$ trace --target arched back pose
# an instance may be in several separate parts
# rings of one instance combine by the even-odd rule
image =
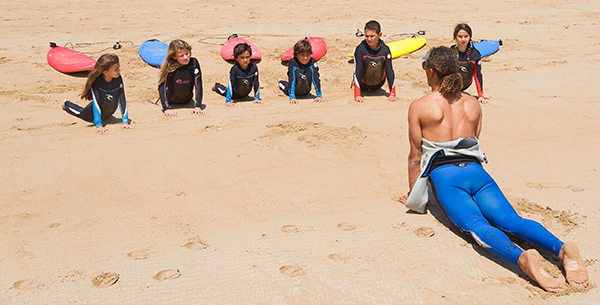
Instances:
[[[309,94],[313,85],[314,85],[316,95],[314,102],[318,103],[323,102],[321,87],[320,82],[319,68],[315,59],[310,57],[313,53],[311,44],[308,40],[303,39],[294,44],[294,56],[288,63],[288,82],[279,78],[278,85],[279,89],[289,96],[289,104],[297,104],[296,96],[303,96]]]
[[[505,233],[509,233],[520,239],[527,241],[556,255],[566,271],[566,278],[571,286],[588,286],[588,274],[584,263],[575,244],[571,242],[564,243],[535,221],[521,218],[508,201],[492,178],[483,168],[481,163],[486,161],[479,147],[479,136],[482,124],[482,113],[478,100],[460,92],[462,85],[457,59],[453,51],[446,47],[438,47],[431,50],[427,59],[423,64],[432,92],[413,102],[410,106],[408,115],[410,148],[408,160],[408,171],[410,191],[408,196],[404,196],[399,200],[412,210],[423,213],[427,202],[427,188],[432,187],[443,209],[451,221],[462,230],[471,234],[484,249],[513,263],[547,291],[560,292],[565,288],[564,279],[554,278],[543,270],[542,263],[544,259],[534,248],[524,251],[512,242]]]
[[[192,47],[186,42],[180,39],[174,39],[169,45],[168,51],[165,60],[160,69],[159,83],[158,90],[163,112],[167,117],[176,116],[177,112],[171,108],[172,104],[185,104],[193,101],[194,107],[191,114],[204,114],[202,104],[203,94],[201,69],[198,60],[191,56]],[[195,97],[192,91],[195,89]]]
[[[483,93],[483,78],[481,70],[481,53],[473,46],[472,35],[472,31],[469,25],[462,22],[455,27],[453,37],[457,44],[452,46],[451,47],[458,58],[460,68],[460,72],[463,82],[462,90],[469,88],[474,79],[478,95],[478,101],[482,103],[488,103],[487,99],[484,98]]]
[[[262,104],[260,97],[260,93],[259,74],[257,65],[251,62],[252,50],[250,45],[244,42],[237,44],[234,48],[234,58],[236,62],[230,70],[229,77],[229,82],[227,87],[217,82],[213,85],[212,90],[225,97],[225,105],[229,107],[235,106],[233,99],[236,98],[246,97],[254,89],[254,104]]]
[[[383,42],[381,28],[380,24],[376,20],[371,20],[365,24],[364,32],[365,38],[357,47],[354,54],[355,71],[353,76],[354,94],[354,98],[356,102],[363,103],[366,101],[362,91],[368,91],[377,90],[382,87],[387,79],[389,90],[388,100],[392,102],[396,101],[395,82],[395,77],[392,65],[391,53],[389,47]]]
[[[129,129],[133,128],[129,123],[128,114],[122,78],[120,74],[120,66],[118,56],[113,54],[103,54],[97,61],[93,69],[89,74],[80,98],[91,101],[86,107],[82,107],[67,100],[63,101],[62,107],[65,111],[86,121],[94,123],[98,132],[103,133],[108,132],[107,128],[103,126],[103,121],[112,116],[119,106],[121,110],[122,120],[122,129]]]

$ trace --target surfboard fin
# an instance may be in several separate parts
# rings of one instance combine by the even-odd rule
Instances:
[[[356,34],[355,32],[356,37],[363,37],[364,35],[364,33],[359,29],[357,29]]]

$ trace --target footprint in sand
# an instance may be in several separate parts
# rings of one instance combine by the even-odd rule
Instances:
[[[95,287],[100,288],[108,287],[113,285],[118,281],[120,277],[119,274],[115,273],[105,272],[95,277],[92,281],[92,283]]]
[[[190,250],[202,250],[208,248],[209,246],[207,243],[199,239],[194,239],[196,240],[190,240],[189,242],[182,246]]]
[[[14,289],[23,290],[28,290],[38,288],[44,286],[44,284],[38,282],[37,280],[33,279],[26,279],[14,283],[13,286]]]
[[[553,183],[526,183],[526,187],[533,189],[541,189],[560,188],[564,188],[570,190],[574,192],[580,192],[585,190],[586,189],[570,185],[564,187],[557,185]]]
[[[392,228],[395,229],[400,229],[407,226],[408,225],[404,222],[400,223],[396,223],[391,225]]]
[[[431,228],[427,227],[421,227],[413,231],[414,234],[419,237],[425,238],[429,238],[435,235],[435,231]]]
[[[147,248],[133,251],[128,253],[128,257],[132,258],[135,260],[141,260],[146,259],[155,252],[151,252],[152,247]]]
[[[282,232],[287,233],[292,233],[305,232],[314,231],[314,227],[312,226],[306,226],[290,225],[286,225],[281,228],[281,229]]]
[[[177,270],[171,269],[167,269],[165,270],[159,271],[153,278],[158,281],[163,281],[165,280],[178,278],[182,275],[181,274],[178,268]]]
[[[356,229],[358,227],[355,225],[344,222],[340,223],[336,226],[342,230],[347,231],[351,231]]]
[[[327,257],[330,259],[339,262],[345,262],[350,260],[354,258],[354,256],[350,254],[338,253],[334,254],[331,254]]]
[[[290,266],[282,266],[279,270],[281,273],[290,277],[295,277],[303,275],[307,274],[306,273],[306,271],[301,267],[292,265]]]

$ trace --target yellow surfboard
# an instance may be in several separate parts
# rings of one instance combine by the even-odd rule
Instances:
[[[413,52],[423,47],[426,43],[426,39],[421,37],[414,37],[406,39],[391,42],[385,44],[389,47],[391,54],[392,58],[396,58],[403,55]],[[353,53],[348,55],[348,57],[353,57]]]

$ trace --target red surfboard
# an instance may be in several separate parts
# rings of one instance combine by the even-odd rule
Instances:
[[[318,61],[321,58],[325,55],[327,51],[327,47],[325,41],[320,37],[306,37],[308,38],[304,38],[309,41],[311,45],[313,53],[311,57]],[[293,52],[293,47],[292,47],[282,55],[281,60],[282,61],[288,61],[294,57]]]
[[[69,73],[85,71],[93,69],[96,62],[97,61],[88,56],[71,49],[63,47],[58,46],[54,46],[48,51],[47,56],[47,61],[50,66],[61,72],[65,73]]]
[[[261,53],[259,49],[253,44],[247,40],[243,38],[239,37],[234,33],[225,43],[221,49],[221,55],[223,59],[228,60],[234,60],[233,50],[236,45],[240,43],[247,43],[250,45],[252,52],[251,59],[261,59]]]

